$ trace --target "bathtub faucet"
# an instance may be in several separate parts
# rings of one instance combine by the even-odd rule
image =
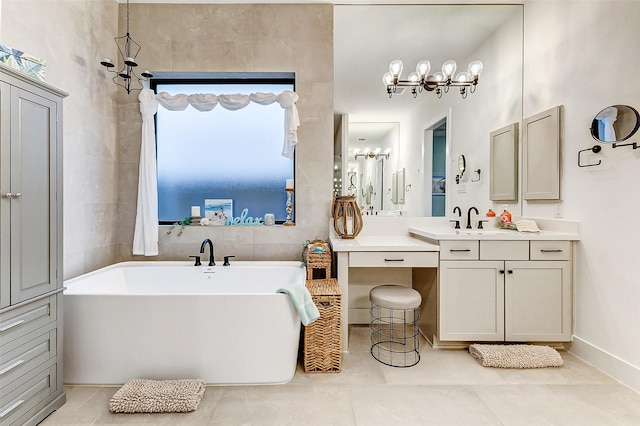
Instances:
[[[204,253],[205,252],[205,248],[208,243],[209,247],[209,261],[208,265],[211,266],[215,266],[214,255],[214,250],[212,241],[208,238],[207,238],[201,243],[200,253]]]

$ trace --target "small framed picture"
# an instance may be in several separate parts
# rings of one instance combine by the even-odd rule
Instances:
[[[445,192],[446,185],[446,181],[444,176],[433,176],[432,179],[432,194],[444,194]]]
[[[209,219],[211,226],[223,226],[227,224],[227,219],[233,217],[233,199],[205,199],[205,217]]]

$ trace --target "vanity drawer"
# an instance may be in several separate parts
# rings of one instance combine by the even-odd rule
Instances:
[[[485,240],[480,242],[480,260],[529,260],[529,241],[501,241]]]
[[[0,314],[0,340],[3,345],[19,337],[56,320],[56,297],[55,295],[27,304]]]
[[[460,241],[453,240],[449,241],[440,241],[440,260],[479,260],[479,240],[462,240]]]
[[[571,256],[571,245],[570,241],[531,241],[530,254],[531,260],[570,260]]]
[[[352,267],[438,267],[438,256],[437,252],[401,252],[351,252],[349,255],[349,266]]]
[[[44,333],[21,345],[13,348],[0,355],[0,387],[4,387],[29,371],[48,360],[56,355],[57,349],[56,328]],[[15,345],[5,345],[6,347]]]
[[[45,399],[57,390],[57,364],[55,362],[45,364],[21,378],[10,386],[1,388],[0,395],[0,425],[13,425],[24,424],[24,416],[32,409],[42,404]]]

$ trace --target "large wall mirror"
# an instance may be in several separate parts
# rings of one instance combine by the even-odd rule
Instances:
[[[336,5],[334,11],[334,103],[336,122],[336,169],[342,172],[335,180],[342,181],[342,195],[357,190],[361,206],[382,210],[399,209],[408,216],[430,216],[438,209],[449,215],[456,204],[465,208],[472,205],[484,209],[489,202],[489,179],[474,179],[478,174],[466,173],[457,185],[454,178],[459,174],[457,160],[462,153],[466,157],[468,171],[482,169],[482,176],[489,176],[490,158],[490,134],[493,130],[522,120],[523,5]],[[468,63],[480,59],[485,64],[476,91],[463,99],[456,87],[439,97],[433,92],[418,93],[414,99],[410,91],[389,98],[382,81],[383,74],[388,71],[390,61],[398,59],[404,62],[403,76],[405,80],[421,59],[430,60],[432,70],[438,71],[445,61],[452,59],[458,63],[458,71],[465,71]],[[370,192],[359,178],[364,172],[355,175],[352,184],[349,174],[354,149],[377,148],[373,143],[361,147],[358,132],[376,127],[376,123],[383,127],[393,122],[398,136],[397,148],[392,148],[392,158],[384,163],[384,169],[373,172],[390,177],[394,171],[405,170],[406,191],[403,205],[386,204],[386,183],[379,190],[373,183]],[[443,123],[446,130],[444,173],[434,166],[434,134]],[[434,209],[433,180],[438,177],[438,190],[446,194],[445,208]],[[509,208],[517,216],[521,209],[519,200]],[[376,193],[376,198],[367,199],[367,193]]]

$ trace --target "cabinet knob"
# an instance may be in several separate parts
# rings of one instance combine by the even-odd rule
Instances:
[[[2,194],[2,198],[11,199],[13,194],[11,193],[4,193],[6,194]]]

